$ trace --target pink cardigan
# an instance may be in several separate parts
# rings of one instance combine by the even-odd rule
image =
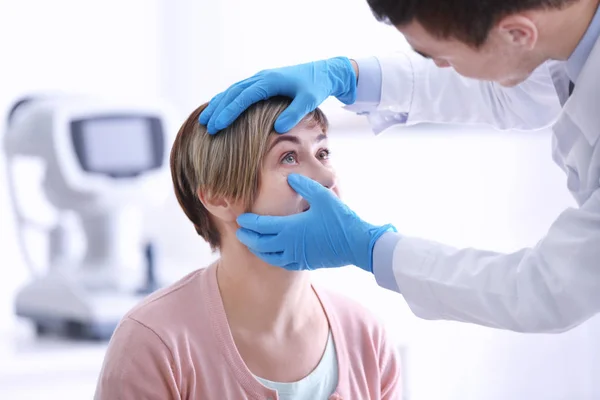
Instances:
[[[149,296],[124,317],[110,341],[98,383],[95,400],[170,399],[254,399],[258,400],[277,399],[276,392],[264,386],[253,377],[240,356],[231,335],[217,283],[215,266],[191,273],[178,282]],[[398,355],[386,337],[384,329],[368,311],[353,301],[313,285],[328,317],[338,357],[339,379],[337,388],[330,399],[335,400],[401,399],[400,366]]]

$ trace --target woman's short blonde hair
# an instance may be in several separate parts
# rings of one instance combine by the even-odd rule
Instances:
[[[214,135],[210,135],[205,127],[198,122],[199,116],[209,103],[203,104],[191,113],[179,130],[173,144],[170,156],[170,168],[176,197],[185,214],[194,225],[196,232],[209,243],[213,250],[219,249],[221,244],[221,236],[208,211],[199,199],[200,191],[207,197],[224,198],[233,201],[241,201],[247,208],[252,205],[258,192],[260,172],[267,151],[270,136],[278,134],[274,130],[274,122],[291,102],[288,98],[274,97],[251,106],[227,128]],[[317,126],[327,133],[328,123],[326,116],[318,108],[303,119],[301,123]]]

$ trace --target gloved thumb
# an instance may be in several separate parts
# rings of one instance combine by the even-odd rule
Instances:
[[[319,183],[305,176],[298,174],[288,174],[288,182],[291,187],[306,200],[311,205],[324,197],[330,195],[329,190],[325,187]]]
[[[286,133],[296,126],[307,114],[315,110],[318,105],[312,95],[307,95],[299,94],[294,98],[292,102],[279,116],[275,122],[274,129],[279,133]]]

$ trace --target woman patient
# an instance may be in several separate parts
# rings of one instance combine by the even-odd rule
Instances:
[[[212,137],[197,121],[206,104],[195,110],[180,128],[171,152],[171,169],[176,196],[183,210],[201,237],[221,254],[217,261],[188,275],[178,282],[149,296],[124,317],[111,339],[96,391],[96,399],[353,399],[401,399],[400,370],[399,360],[381,325],[360,305],[311,283],[309,271],[293,272],[265,264],[236,239],[236,217],[245,212],[273,215],[288,215],[305,211],[309,205],[286,183],[288,173],[300,173],[317,181],[337,194],[336,176],[330,162],[327,141],[328,123],[324,114],[317,108],[290,132],[280,135],[273,130],[274,121],[290,102],[286,99],[273,98],[252,106],[227,129]]]

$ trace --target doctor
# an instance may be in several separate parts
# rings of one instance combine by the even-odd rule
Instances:
[[[380,286],[402,293],[413,312],[421,318],[455,320],[522,332],[562,332],[577,326],[600,312],[600,21],[599,0],[491,0],[484,3],[479,0],[367,0],[376,18],[397,27],[414,50],[387,57],[352,60],[342,57],[264,71],[234,85],[214,98],[199,120],[214,134],[228,125],[253,102],[280,94],[295,99],[277,121],[274,129],[283,134],[329,96],[335,96],[351,110],[367,116],[376,134],[395,124],[413,125],[421,122],[482,123],[502,129],[536,129],[553,125],[552,157],[566,174],[566,184],[579,206],[563,212],[536,246],[508,254],[472,249],[458,249],[422,239],[404,236],[391,225],[375,226],[365,222],[322,185],[308,178],[291,174],[287,182],[311,204],[305,213],[284,217],[240,215],[238,237],[250,250],[271,264],[294,270],[334,267],[352,264],[373,273]]]

